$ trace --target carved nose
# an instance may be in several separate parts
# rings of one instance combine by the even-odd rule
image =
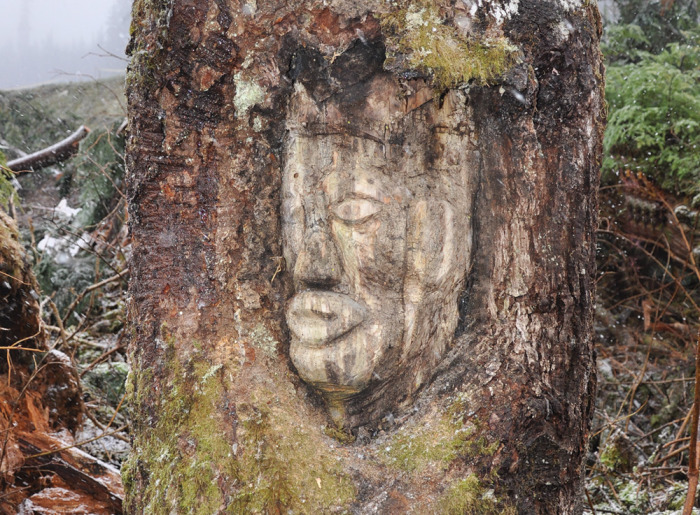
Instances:
[[[341,275],[339,256],[335,245],[330,236],[321,227],[317,227],[307,234],[303,247],[297,258],[294,273],[295,280],[307,287],[329,288],[339,283]]]

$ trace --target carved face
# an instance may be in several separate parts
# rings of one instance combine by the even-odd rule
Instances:
[[[403,102],[397,81],[381,73],[356,92],[320,101],[314,100],[303,85],[297,84],[290,103],[282,187],[282,221],[284,257],[294,283],[294,295],[287,304],[286,317],[291,336],[290,357],[301,378],[322,393],[336,423],[350,427],[376,421],[406,401],[427,381],[452,341],[458,320],[457,298],[462,290],[471,249],[470,200],[479,155],[472,150],[463,98],[458,91],[448,94],[440,107],[419,93]]]
[[[307,136],[291,135],[287,147],[287,164],[284,172],[282,220],[286,263],[293,274],[295,293],[285,312],[291,335],[290,357],[302,378],[322,392],[333,405],[361,394],[367,396],[401,377],[408,394],[423,383],[451,340],[457,321],[457,296],[465,274],[468,244],[457,250],[453,240],[457,229],[468,240],[464,219],[456,221],[453,202],[466,203],[463,185],[453,184],[446,177],[442,186],[426,178],[424,156],[406,157],[406,148],[390,149],[371,139],[346,135]],[[445,188],[452,188],[452,203],[440,197]]]
[[[291,358],[303,379],[325,392],[342,397],[361,392],[373,379],[380,380],[387,371],[378,369],[389,349],[400,348],[403,336],[404,307],[402,298],[406,255],[406,207],[409,194],[399,173],[393,173],[384,156],[383,146],[371,140],[351,137],[330,136],[314,138],[296,137],[288,148],[288,164],[284,177],[283,213],[285,257],[292,270],[296,294],[288,305],[287,320],[292,335]]]

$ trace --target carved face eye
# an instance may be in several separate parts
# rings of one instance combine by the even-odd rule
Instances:
[[[341,220],[347,223],[354,224],[358,224],[367,220],[381,210],[381,206],[377,203],[364,199],[348,199],[333,207],[332,209],[333,214]]]

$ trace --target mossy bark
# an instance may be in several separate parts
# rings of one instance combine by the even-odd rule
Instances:
[[[123,473],[130,513],[362,513],[414,511],[456,513],[580,513],[582,466],[594,390],[591,326],[595,250],[596,198],[603,118],[599,17],[595,5],[573,1],[486,2],[473,12],[436,1],[434,14],[454,36],[475,45],[488,40],[507,41],[517,55],[499,74],[456,85],[452,74],[415,68],[414,56],[377,64],[375,51],[352,54],[359,74],[334,74],[333,66],[358,44],[381,50],[392,43],[381,22],[387,3],[375,1],[145,1],[135,2],[128,87],[130,133],[127,155],[130,220],[133,239],[129,314],[135,447]],[[279,216],[287,102],[297,80],[320,97],[344,91],[344,81],[369,81],[379,73],[391,73],[404,86],[428,92],[424,100],[441,109],[445,91],[431,73],[448,78],[469,117],[462,130],[470,132],[478,184],[473,211],[473,259],[460,305],[461,321],[450,350],[414,402],[373,425],[339,437],[321,399],[293,372],[283,310],[291,291],[290,275],[283,267]],[[309,75],[298,64],[314,62],[319,74]]]

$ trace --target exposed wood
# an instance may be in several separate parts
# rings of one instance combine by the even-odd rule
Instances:
[[[122,486],[118,472],[78,449],[66,447],[74,443],[72,435],[79,426],[84,408],[78,375],[69,357],[58,351],[49,349],[40,315],[38,288],[31,267],[19,242],[19,236],[13,220],[0,210],[0,346],[3,350],[0,362],[0,507],[0,513],[81,513],[110,514],[121,513]]]
[[[50,454],[26,459],[22,468],[17,472],[18,478],[37,469],[54,473],[71,489],[84,493],[91,502],[105,508],[107,513],[122,513],[122,492],[121,483],[118,471],[112,467],[77,449],[73,448]],[[60,444],[60,440],[47,438],[45,435],[25,434],[18,438],[19,448],[27,456],[36,455],[46,451],[50,451],[53,446]]]
[[[17,159],[8,162],[7,167],[16,173],[20,173],[32,170],[36,170],[62,162],[77,154],[79,147],[79,142],[91,131],[85,126],[80,126],[76,131],[66,138],[46,148]]]

